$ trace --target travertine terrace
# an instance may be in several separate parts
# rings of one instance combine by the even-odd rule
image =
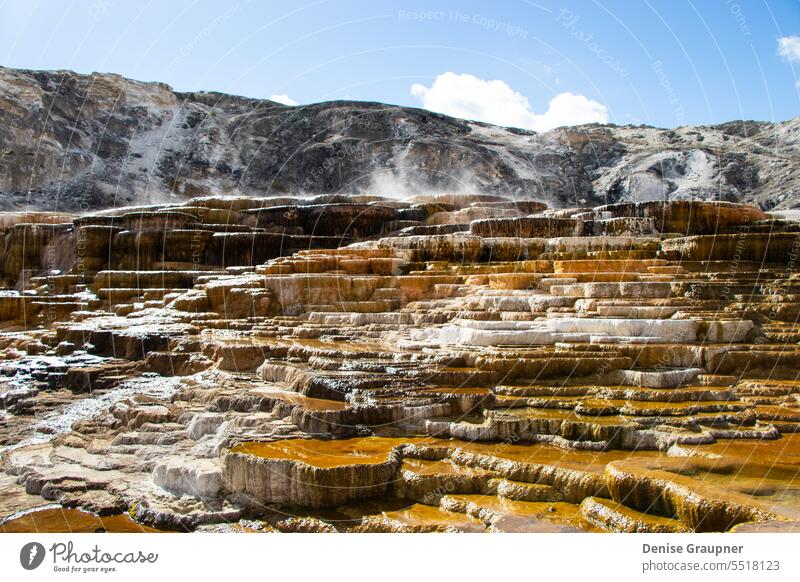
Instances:
[[[550,210],[542,202],[483,195],[434,195],[405,199],[329,195],[312,198],[197,198],[182,204],[129,208],[86,215],[23,212],[2,214],[0,376],[1,513],[3,530],[76,528],[265,531],[467,531],[607,531],[646,532],[794,530],[800,521],[800,348],[799,224],[737,203],[688,201],[625,203],[600,207]],[[81,511],[19,513],[53,504],[94,513],[93,522]]]

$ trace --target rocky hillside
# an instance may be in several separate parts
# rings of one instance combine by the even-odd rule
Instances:
[[[497,194],[540,199],[552,207],[593,205],[620,201],[693,198],[749,202],[766,209],[789,209],[800,205],[800,137],[800,118],[774,124],[749,121],[666,130],[643,126],[587,125],[538,133],[461,120],[423,110],[373,103],[336,101],[292,108],[270,101],[207,92],[180,93],[163,84],[133,81],[116,75],[0,69],[0,210],[38,209],[77,212],[114,207],[167,202],[184,202],[193,196],[220,195],[255,196],[314,193],[364,193],[397,196],[440,191]]]

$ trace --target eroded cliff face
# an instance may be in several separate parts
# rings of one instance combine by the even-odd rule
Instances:
[[[800,519],[797,430],[800,425],[798,249],[800,225],[750,206],[692,201],[654,202],[549,210],[536,200],[513,201],[490,195],[432,195],[402,200],[366,196],[298,198],[203,197],[176,204],[89,214],[15,213],[1,215],[4,290],[0,296],[0,381],[1,511],[3,530],[84,528],[267,531],[721,531],[759,529],[793,530]],[[50,503],[107,517],[89,518],[81,512],[13,514]]]
[[[479,192],[540,200],[555,208],[620,202],[692,198],[753,203],[764,209],[796,207],[800,198],[798,171],[800,118],[780,123],[740,122],[666,130],[643,126],[591,125],[557,129],[541,134],[456,119],[418,109],[363,102],[330,102],[298,107],[218,93],[178,93],[162,83],[144,83],[109,74],[80,75],[67,71],[29,71],[0,68],[0,207],[6,210],[79,212],[155,203],[182,202],[194,197],[216,195],[254,196],[315,193],[357,193],[402,196],[436,191]]]

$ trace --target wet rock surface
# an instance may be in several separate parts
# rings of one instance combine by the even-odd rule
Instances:
[[[432,532],[609,531],[640,532],[793,530],[800,519],[800,389],[798,225],[744,205],[690,201],[614,205],[552,212],[536,199],[518,204],[498,197],[450,195],[400,201],[377,197],[201,198],[176,206],[84,215],[7,215],[2,261],[5,288],[0,294],[0,450],[2,454],[0,525],[6,531],[319,531]]]

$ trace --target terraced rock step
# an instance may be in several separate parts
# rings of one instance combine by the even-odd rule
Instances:
[[[264,199],[203,198],[180,204],[81,216],[15,214],[3,218],[2,274],[8,287],[0,292],[0,439],[2,466],[0,517],[15,515],[7,527],[84,528],[76,518],[92,514],[166,530],[283,531],[616,531],[639,532],[791,529],[800,518],[799,448],[800,279],[794,268],[800,226],[750,207],[726,203],[677,202],[610,205],[593,209],[546,209],[539,201],[453,195],[401,200],[367,196]],[[46,513],[17,514],[50,502],[64,509],[61,522]]]

